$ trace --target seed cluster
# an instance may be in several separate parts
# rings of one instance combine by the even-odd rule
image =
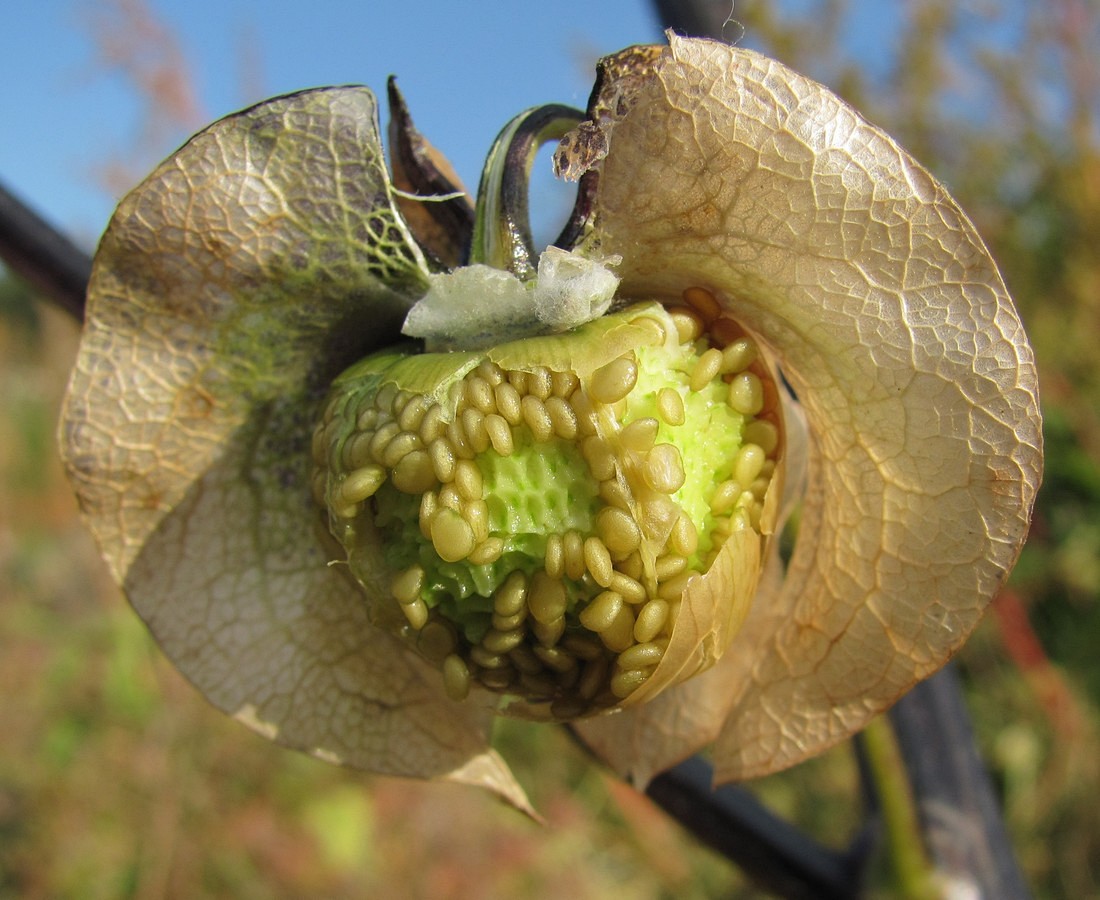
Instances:
[[[646,682],[664,657],[687,585],[709,566],[729,536],[741,528],[758,528],[763,499],[773,473],[779,440],[774,404],[754,342],[722,314],[716,298],[700,288],[691,288],[667,318],[653,319],[655,344],[670,338],[693,349],[695,363],[685,377],[657,390],[650,403],[656,414],[626,420],[630,397],[639,384],[638,354],[631,350],[584,377],[536,366],[509,371],[486,359],[457,384],[453,415],[431,400],[387,384],[370,397],[335,397],[314,436],[315,494],[336,522],[374,517],[372,498],[388,483],[401,493],[419,497],[418,531],[441,561],[488,567],[512,549],[510,534],[491,531],[482,465],[485,453],[509,458],[519,447],[565,441],[577,447],[598,490],[598,506],[590,529],[546,534],[543,557],[506,573],[486,600],[490,610],[474,620],[448,618],[429,587],[433,574],[417,562],[392,577],[391,594],[404,616],[406,638],[440,666],[447,695],[461,701],[474,685],[548,704],[553,717],[570,718],[613,706]],[[728,406],[745,417],[743,439],[726,480],[712,486],[709,515],[693,522],[676,498],[688,475],[679,448],[657,437],[685,423],[685,398],[720,381]],[[354,417],[355,427],[337,440],[339,417]]]

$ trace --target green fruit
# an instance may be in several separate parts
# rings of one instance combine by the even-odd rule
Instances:
[[[657,304],[640,304],[557,336],[525,339],[475,353],[414,354],[412,346],[369,357],[339,377],[314,441],[316,498],[329,509],[331,530],[346,550],[351,574],[364,586],[376,619],[440,665],[448,693],[461,700],[473,684],[549,707],[552,716],[570,717],[615,706],[644,683],[663,660],[686,585],[709,567],[731,532],[759,528],[763,499],[774,470],[778,436],[773,402],[768,403],[753,343],[742,337],[723,346],[687,308],[671,313]]]

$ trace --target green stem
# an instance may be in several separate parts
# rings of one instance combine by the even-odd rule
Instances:
[[[509,271],[524,281],[535,275],[537,258],[531,235],[528,207],[528,184],[532,167],[539,149],[549,141],[558,140],[585,118],[579,111],[562,105],[548,105],[530,109],[515,117],[502,131],[494,143],[482,173],[475,213],[474,231],[469,260]]]
[[[895,895],[906,900],[939,900],[943,895],[937,884],[935,869],[925,849],[915,801],[894,732],[887,718],[880,716],[868,725],[862,735],[868,766],[878,795],[886,841],[886,855]]]

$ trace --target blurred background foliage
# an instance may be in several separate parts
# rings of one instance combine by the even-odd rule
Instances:
[[[642,798],[589,764],[567,738],[551,729],[505,725],[501,743],[551,827],[536,827],[471,790],[368,778],[277,749],[210,709],[161,657],[106,575],[82,526],[56,459],[54,424],[77,339],[76,326],[6,274],[0,281],[0,680],[0,897],[548,897],[695,898],[755,895],[730,866],[697,846]],[[828,84],[897,138],[940,178],[972,216],[1000,264],[1037,352],[1043,395],[1048,463],[1029,542],[1011,581],[960,659],[980,744],[998,788],[1022,867],[1037,897],[1100,897],[1100,663],[1100,463],[1100,5],[1090,0],[955,0],[906,0],[891,38],[869,55],[848,52],[863,17],[882,13],[875,0],[804,0],[798,3],[740,3],[725,33]],[[858,790],[850,749],[842,746],[821,759],[752,785],[774,808],[831,844],[842,846],[859,828]]]

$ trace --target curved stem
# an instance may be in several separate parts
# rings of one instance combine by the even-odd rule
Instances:
[[[532,167],[539,149],[548,142],[558,140],[585,118],[581,112],[572,108],[557,104],[531,108],[513,119],[498,136],[488,156],[480,181],[469,263],[481,263],[509,271],[524,281],[536,274],[537,258],[531,235],[528,204],[528,183]]]

